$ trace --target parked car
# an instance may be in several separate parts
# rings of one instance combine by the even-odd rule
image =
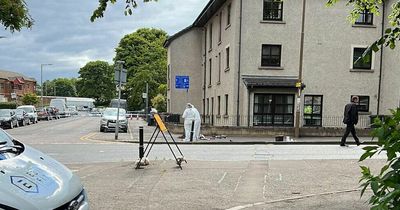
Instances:
[[[117,108],[106,108],[103,113],[102,119],[100,121],[100,132],[106,132],[110,130],[115,130],[116,126],[117,116]],[[126,117],[126,113],[125,109],[120,108],[119,111],[119,128],[121,131],[126,133],[128,128],[128,121]]]
[[[37,210],[42,209],[61,209],[88,210],[89,206],[86,192],[78,176],[74,174],[65,166],[48,156],[16,140],[4,131],[0,129],[0,166],[1,170],[0,183],[0,209],[33,209]]]
[[[60,119],[60,116],[57,108],[53,107],[54,106],[51,106],[47,107],[48,111],[54,120],[55,119]]]
[[[29,125],[30,123],[29,115],[24,111],[26,110],[20,109],[15,109],[16,116],[19,124],[21,126]]]
[[[1,125],[3,128],[6,127],[11,129],[15,127],[19,127],[19,123],[18,122],[17,117],[14,111],[10,109],[0,109],[0,119]]]
[[[26,111],[30,119],[31,123],[33,123],[34,124],[38,122],[38,117],[37,115],[35,106],[31,105],[25,105],[21,106],[18,106],[17,109],[21,109],[25,110],[25,113]]]
[[[68,109],[67,108],[66,104],[65,99],[51,99],[50,104],[50,106],[57,108],[60,116],[62,117],[66,117],[70,116],[70,113]]]
[[[38,108],[37,112],[38,120],[46,120],[48,121],[52,119],[52,115],[51,114],[46,107],[42,108]]]

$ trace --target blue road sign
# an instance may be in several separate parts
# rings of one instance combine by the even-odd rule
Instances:
[[[176,76],[175,81],[175,88],[178,89],[189,89],[189,76]]]

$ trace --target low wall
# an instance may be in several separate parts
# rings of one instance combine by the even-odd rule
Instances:
[[[208,136],[220,135],[235,136],[241,136],[264,137],[274,137],[278,135],[294,136],[294,128],[280,127],[246,127],[216,126],[206,126],[201,126],[201,134]],[[305,137],[339,137],[343,135],[345,128],[336,128],[314,127],[300,128],[300,136]],[[182,124],[175,124],[167,123],[167,127],[172,133],[179,134],[183,134],[184,129]],[[356,129],[357,135],[361,137],[366,137],[370,136],[371,129]]]

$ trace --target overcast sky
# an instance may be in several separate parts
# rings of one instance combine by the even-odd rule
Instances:
[[[27,0],[28,6],[32,17],[35,21],[33,28],[12,34],[1,27],[0,36],[6,36],[7,38],[0,39],[0,69],[18,72],[30,77],[34,77],[40,83],[40,64],[49,63],[54,65],[44,67],[43,80],[49,80],[60,77],[78,77],[78,70],[90,61],[99,60],[111,62],[115,54],[114,50],[122,37],[143,27],[158,28],[165,30],[168,34],[172,35],[192,24],[209,0],[160,0],[156,3],[143,3],[139,0],[139,5],[132,16],[124,16],[125,1],[121,0],[116,4],[108,8],[103,19],[97,19],[94,23],[90,22],[90,17],[93,11],[97,6],[99,0]]]

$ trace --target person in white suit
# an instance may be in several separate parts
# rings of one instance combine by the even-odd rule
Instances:
[[[183,113],[182,118],[184,118],[184,123],[185,137],[184,141],[190,141],[190,135],[192,123],[195,119],[195,111],[193,109],[191,104],[189,103],[188,103],[184,112]]]
[[[200,135],[201,121],[201,116],[198,110],[192,105],[192,108],[195,114],[195,118],[194,131],[194,139],[198,140],[200,139]]]

